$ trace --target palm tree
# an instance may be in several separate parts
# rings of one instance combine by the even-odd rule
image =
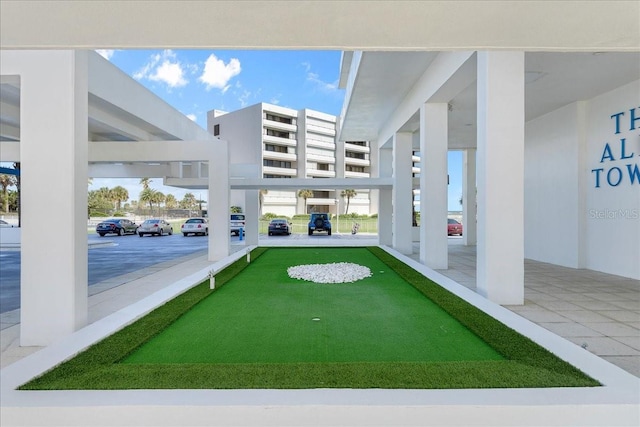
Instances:
[[[154,198],[153,200],[155,190],[149,189],[151,188],[145,188],[147,189],[143,189],[139,196],[139,199],[140,203],[148,203],[149,205],[150,210],[152,210],[152,204],[154,200]]]
[[[0,185],[2,188],[2,192],[4,204],[4,209],[5,213],[9,213],[9,198],[8,187],[16,185],[16,178],[12,175],[4,174],[0,174]]]
[[[298,191],[298,197],[300,197],[304,199],[305,207],[305,214],[308,213],[307,210],[307,199],[313,197],[313,191],[309,189],[302,189]]]
[[[142,177],[144,178],[141,178],[139,183],[143,186],[143,190],[149,189],[149,186],[152,181],[151,179],[147,177]]]
[[[181,200],[180,204],[183,209],[187,209],[191,210],[194,209],[197,204],[197,201],[195,197],[192,193],[186,193],[183,197],[182,202]]]
[[[346,198],[347,202],[346,204],[345,215],[348,214],[350,199],[356,196],[357,192],[353,189],[346,189],[340,192],[341,197]]]
[[[121,209],[121,205],[122,201],[124,201],[128,200],[129,196],[128,192],[124,187],[120,186],[117,186],[110,190],[111,195],[111,199],[116,202],[116,209],[119,210]]]
[[[172,194],[168,194],[165,198],[165,207],[168,209],[173,209],[177,207],[178,202],[174,195]]]
[[[162,192],[154,190],[151,191],[153,191],[152,198],[152,202],[157,204],[156,205],[158,210],[158,215],[160,212],[160,208],[161,204],[165,202],[165,197],[166,197]]]

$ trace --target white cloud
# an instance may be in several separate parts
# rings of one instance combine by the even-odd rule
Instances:
[[[247,90],[244,90],[242,94],[239,96],[238,100],[242,108],[246,107],[248,105],[248,101],[251,95],[251,92]]]
[[[239,60],[235,58],[231,59],[228,64],[225,64],[223,60],[219,59],[212,53],[207,59],[205,63],[203,72],[199,79],[199,80],[206,85],[206,90],[213,88],[221,89],[224,94],[229,87],[229,80],[241,73],[241,65]]]
[[[172,88],[185,86],[189,82],[185,77],[185,68],[192,67],[189,65],[184,65],[176,59],[176,53],[169,49],[159,54],[155,54],[149,59],[151,60],[139,70],[132,75],[136,80],[146,79],[161,82]]]
[[[311,72],[307,72],[307,80],[313,84],[322,91],[327,92],[332,92],[336,90],[338,85],[338,81],[330,82],[325,82],[320,79],[318,74]]]
[[[158,81],[166,83],[170,87],[180,87],[184,86],[189,82],[184,77],[184,72],[180,64],[181,63],[172,63],[166,59],[160,66],[156,68],[155,73],[149,76],[149,79],[153,81]]]
[[[96,52],[105,58],[105,59],[110,60],[110,59],[113,55],[115,51],[116,50],[101,49],[97,49]]]

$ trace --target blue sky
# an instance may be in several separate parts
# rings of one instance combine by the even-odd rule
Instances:
[[[340,115],[345,92],[337,87],[340,68],[340,51],[204,50],[110,50],[98,52],[165,101],[206,129],[206,112],[214,109],[233,111],[261,102],[274,104],[294,109],[307,108],[334,115]],[[449,210],[460,210],[458,201],[461,193],[460,165],[462,156],[460,152],[451,152],[449,156],[450,169]],[[128,189],[131,199],[136,199],[142,189],[137,179],[95,179],[90,189],[120,185]],[[172,193],[180,200],[188,190],[161,186],[161,179],[155,179],[151,186],[166,194]],[[206,200],[206,192],[195,190],[193,194]]]

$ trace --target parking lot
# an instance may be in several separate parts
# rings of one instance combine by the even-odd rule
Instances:
[[[89,250],[88,255],[88,284],[91,286],[111,278],[198,252],[204,253],[207,249],[208,238],[204,236],[194,236],[184,237],[179,233],[168,236],[146,236],[141,238],[136,235],[117,236],[111,235],[101,237],[96,234],[89,234],[90,246],[100,245]],[[0,251],[0,314],[20,308],[20,251]],[[230,239],[237,240],[237,236]]]

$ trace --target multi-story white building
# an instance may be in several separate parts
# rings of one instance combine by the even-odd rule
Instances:
[[[208,112],[208,129],[213,135],[229,141],[231,164],[261,164],[261,178],[369,178],[371,174],[370,144],[365,141],[344,142],[336,140],[339,121],[336,116],[308,109],[296,110],[265,103],[260,103],[232,112],[213,110]],[[307,212],[327,212],[344,214],[347,208],[347,199],[341,196],[342,190],[328,189],[314,190],[306,200],[294,190],[266,191],[261,192],[261,214],[268,213],[290,216]],[[378,210],[370,204],[369,190],[357,190],[357,195],[349,199],[348,213],[370,214]],[[239,190],[231,193],[231,204],[242,207],[244,200],[243,192]]]

